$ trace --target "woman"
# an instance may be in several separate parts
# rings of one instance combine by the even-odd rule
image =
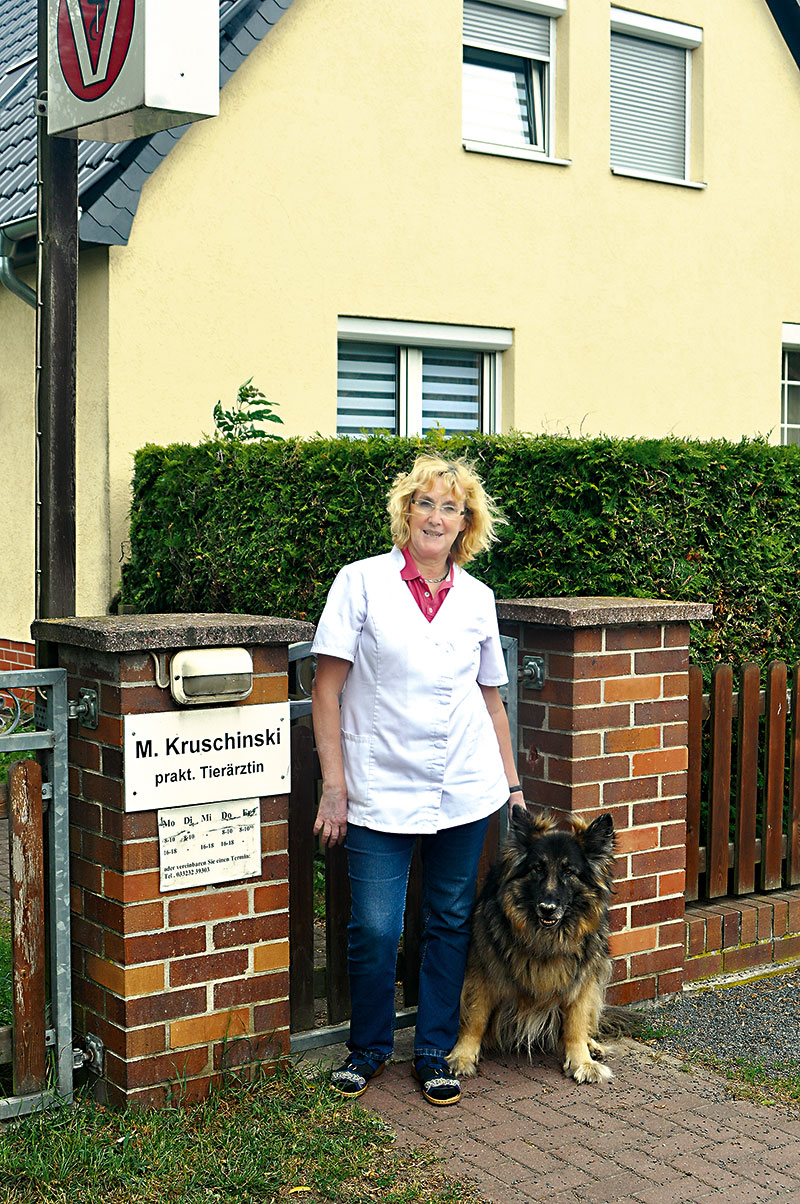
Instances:
[[[318,659],[313,694],[313,719],[324,784],[314,829],[326,847],[346,841],[351,890],[348,962],[351,998],[350,1057],[332,1076],[332,1085],[341,1094],[355,1099],[382,1069],[393,1048],[395,967],[411,856],[418,835],[421,839],[424,919],[413,1072],[428,1102],[442,1106],[458,1102],[461,1087],[445,1061],[456,1040],[477,866],[489,817],[506,801],[522,803],[506,715],[497,688],[507,681],[492,592],[461,567],[492,543],[500,516],[473,469],[463,459],[451,463],[431,454],[418,456],[410,472],[397,477],[387,499],[395,548],[391,552],[344,566],[332,584],[312,648]]]

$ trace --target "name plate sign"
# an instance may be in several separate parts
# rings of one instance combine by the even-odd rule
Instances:
[[[158,813],[158,824],[160,855],[160,891],[167,891],[258,876],[261,870],[260,805],[257,798],[221,803],[213,803],[183,808],[172,808]]]
[[[178,711],[125,716],[123,722],[124,810],[137,811],[230,800],[246,795],[258,797],[289,792],[290,786],[289,706],[287,702],[189,711]]]

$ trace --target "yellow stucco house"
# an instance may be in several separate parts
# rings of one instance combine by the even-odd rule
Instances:
[[[219,118],[119,147],[82,144],[78,372],[78,612],[103,613],[117,586],[125,539],[132,452],[146,441],[195,440],[213,428],[212,406],[250,376],[278,407],[287,434],[350,432],[376,427],[411,433],[430,428],[739,438],[761,432],[776,441],[800,441],[800,6],[797,0],[659,0],[634,9],[586,0],[221,0],[221,98]],[[0,401],[4,438],[4,518],[0,538],[5,587],[0,602],[0,660],[26,641],[34,609],[34,310],[30,307],[33,169],[30,158],[34,0],[0,0],[0,125],[10,149],[0,154]]]

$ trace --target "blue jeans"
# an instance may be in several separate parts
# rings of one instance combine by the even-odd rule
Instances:
[[[394,1043],[394,999],[397,950],[402,930],[408,875],[417,835],[383,833],[348,823],[346,842],[351,890],[348,961],[351,1000],[350,1049],[363,1051],[379,1061],[390,1057]],[[415,1055],[444,1056],[453,1048],[458,1035],[460,994],[464,976],[470,932],[469,922],[479,860],[489,818],[420,836],[423,872],[422,898],[423,918],[419,996],[415,1037]]]

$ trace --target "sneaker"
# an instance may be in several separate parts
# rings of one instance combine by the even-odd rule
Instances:
[[[377,1061],[361,1051],[355,1051],[350,1053],[347,1059],[341,1067],[332,1072],[330,1080],[331,1085],[335,1091],[346,1098],[354,1099],[362,1095],[366,1090],[371,1079],[381,1074],[385,1065],[385,1061]]]
[[[423,1096],[430,1103],[439,1106],[447,1106],[457,1103],[461,1097],[461,1091],[459,1081],[452,1073],[445,1058],[421,1056],[415,1058],[412,1067],[412,1075],[420,1082]]]

